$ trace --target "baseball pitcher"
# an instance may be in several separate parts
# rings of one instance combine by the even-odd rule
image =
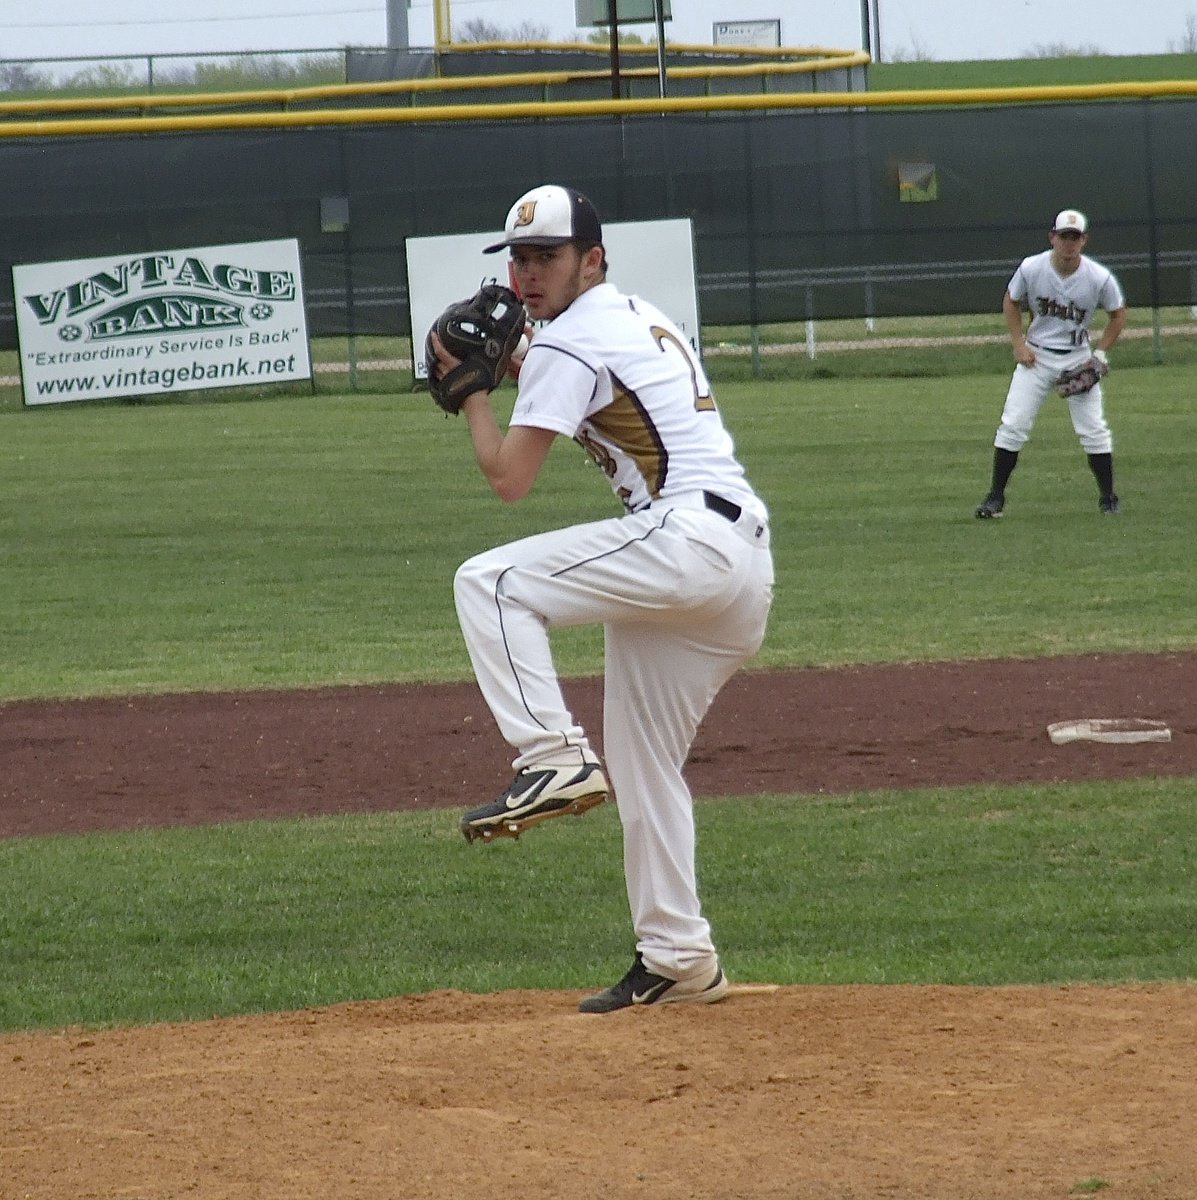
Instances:
[[[529,493],[556,437],[572,438],[588,453],[622,503],[624,515],[534,535],[472,557],[456,571],[455,596],[459,620],[481,691],[504,737],[516,751],[514,780],[495,800],[465,813],[460,826],[468,841],[515,836],[543,821],[589,810],[614,790],[623,831],[625,878],[637,946],[632,966],[617,984],[581,1002],[582,1012],[603,1013],[636,1005],[716,1002],[729,990],[696,889],[694,816],[683,767],[699,724],[722,686],[762,643],[772,596],[773,574],[767,509],[746,478],[697,355],[674,323],[648,301],[621,293],[608,280],[600,221],[589,199],[572,189],[548,184],[522,195],[507,215],[504,238],[486,252],[509,249],[512,283],[496,309],[494,294],[455,308],[428,335],[429,384],[438,403],[466,418],[478,466],[499,498],[512,503]],[[550,629],[600,623],[605,631],[603,740],[606,768],[564,700],[551,656]],[[488,395],[510,366],[525,315],[540,323],[518,368],[518,397],[506,432],[498,426]]]

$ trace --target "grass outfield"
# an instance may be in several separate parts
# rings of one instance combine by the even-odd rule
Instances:
[[[532,498],[506,509],[490,496],[475,469],[463,427],[432,413],[426,397],[305,397],[0,412],[0,609],[7,698],[467,677],[449,591],[454,566],[470,552],[538,528],[612,512],[609,489],[570,444],[559,444]],[[1115,520],[1097,515],[1094,486],[1060,403],[1044,412],[1001,522],[976,522],[971,510],[985,489],[1005,375],[722,384],[718,392],[751,473],[773,508],[779,587],[762,666],[1193,648],[1197,642],[1191,587],[1191,409],[1197,366],[1120,368],[1108,383],[1125,513]],[[467,849],[444,811],[1,842],[0,1028],[125,1023],[282,1008],[437,988],[588,987],[623,968],[629,937],[613,810],[509,845]],[[701,876],[710,914],[734,977],[781,982],[1023,982],[1195,978],[1191,779],[1079,785],[759,799],[699,805]],[[565,671],[595,673],[602,662],[595,633],[572,631],[557,644]]]
[[[452,604],[452,571],[470,553],[541,528],[615,513],[607,484],[571,442],[559,442],[531,498],[507,508],[494,499],[475,468],[464,425],[433,413],[426,396],[280,397],[253,402],[106,404],[0,413],[0,543],[4,548],[0,616],[6,647],[0,699],[469,678]],[[717,391],[751,474],[773,510],[778,586],[773,623],[758,666],[791,666],[1185,648],[1197,645],[1197,612],[1191,603],[1191,397],[1197,389],[1197,366],[1121,369],[1108,386],[1124,515],[1099,520],[1094,483],[1061,404],[1048,405],[1011,486],[1006,519],[982,525],[971,514],[988,484],[992,435],[1005,393],[1005,375],[723,383]],[[559,663],[566,674],[598,673],[602,659],[596,631],[566,631],[558,640]]]

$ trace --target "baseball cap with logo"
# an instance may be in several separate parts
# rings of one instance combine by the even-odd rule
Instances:
[[[1087,219],[1084,214],[1076,210],[1063,210],[1056,216],[1052,232],[1074,231],[1084,235],[1087,231]]]
[[[542,185],[527,192],[516,201],[506,217],[504,240],[485,248],[484,253],[493,253],[507,247],[522,245],[545,247],[562,245],[571,242],[602,243],[602,232],[597,212],[588,198],[573,189],[556,185]]]

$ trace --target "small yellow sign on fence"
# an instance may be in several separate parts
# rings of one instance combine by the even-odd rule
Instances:
[[[926,163],[899,163],[898,170],[899,198],[900,202],[926,202],[935,201],[938,197],[938,186],[937,171],[934,164]]]

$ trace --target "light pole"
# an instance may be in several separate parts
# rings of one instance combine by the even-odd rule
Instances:
[[[392,49],[409,49],[408,9],[411,0],[387,0],[387,48]]]
[[[621,97],[620,62],[619,57],[618,6],[618,0],[607,0],[607,5],[609,25],[609,49],[612,98],[618,101]]]
[[[449,0],[433,0],[434,30],[434,39],[438,49],[450,46],[452,39],[450,5]]]
[[[657,36],[657,47],[659,94],[662,99],[667,95],[667,63],[665,45],[664,9],[665,0],[654,0],[654,14]]]
[[[869,54],[875,63],[881,62],[881,49],[879,7],[880,0],[861,0],[861,25],[862,47],[865,52]]]

